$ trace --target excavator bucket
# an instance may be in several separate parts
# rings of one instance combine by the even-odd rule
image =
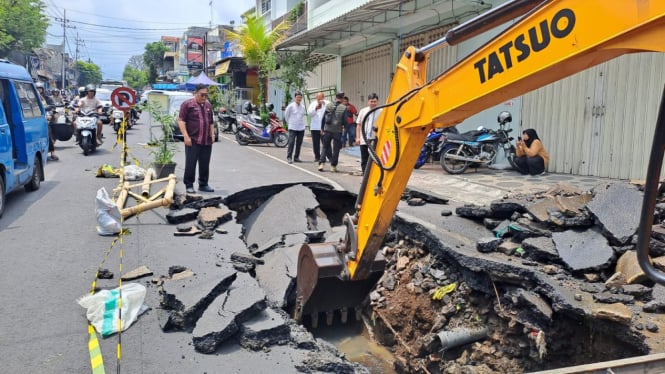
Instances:
[[[356,320],[360,320],[361,304],[381,276],[385,268],[385,260],[380,251],[372,264],[370,276],[362,280],[345,280],[345,269],[343,257],[335,244],[331,243],[322,243],[318,244],[305,244],[301,247],[298,258],[296,302],[294,312],[294,319],[300,323],[308,315],[312,328],[318,327],[318,323],[321,313],[325,314],[326,325],[331,325],[338,312],[341,323],[347,323],[349,310],[354,312]]]

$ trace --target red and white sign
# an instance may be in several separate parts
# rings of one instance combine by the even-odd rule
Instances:
[[[386,165],[390,157],[391,151],[391,142],[387,141],[384,145],[382,149],[381,157],[381,161],[384,166]]]
[[[135,104],[136,100],[136,95],[135,91],[128,87],[117,87],[111,94],[111,102],[114,108],[119,110],[126,111],[130,110]]]

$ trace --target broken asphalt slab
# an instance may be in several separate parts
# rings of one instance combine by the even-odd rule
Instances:
[[[238,273],[237,278],[228,290],[219,295],[210,305],[196,323],[193,333],[193,343],[196,350],[203,353],[214,353],[221,344],[239,331],[240,325],[266,308],[265,293],[253,277],[244,273]]]
[[[635,233],[639,224],[643,195],[636,187],[629,184],[617,183],[605,185],[594,188],[594,198],[587,204],[587,208],[595,215],[602,226],[603,230],[619,245],[629,243],[632,237]]]

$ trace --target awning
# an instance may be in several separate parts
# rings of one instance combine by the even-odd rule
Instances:
[[[396,38],[403,37],[423,31],[429,28],[453,24],[459,20],[479,14],[491,7],[487,2],[468,0],[430,2],[411,0],[371,0],[337,17],[315,27],[291,34],[288,38],[277,46],[277,50],[297,50],[310,49],[315,54],[319,53],[337,55],[343,54],[342,49],[361,44],[366,47],[379,45]]]
[[[227,60],[215,66],[215,77],[217,77],[225,74],[228,72],[231,61],[230,59]]]

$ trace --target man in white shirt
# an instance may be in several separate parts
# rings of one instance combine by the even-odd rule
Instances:
[[[382,109],[374,110],[368,117],[368,112],[378,105],[378,96],[375,92],[368,95],[368,106],[361,109],[358,113],[356,131],[356,143],[360,145],[361,157],[361,168],[364,174],[369,157],[369,153],[368,149],[369,145],[373,146],[376,138],[375,130],[376,122],[380,115]],[[367,120],[363,127],[363,122],[366,116]],[[361,134],[364,130],[365,137]],[[367,143],[365,140],[366,137]]]
[[[305,130],[305,116],[306,110],[302,101],[302,93],[296,92],[294,96],[294,102],[290,103],[287,107],[284,114],[284,119],[288,126],[289,138],[287,152],[287,158],[289,165],[293,162],[302,162],[299,157]],[[294,144],[295,146],[295,153],[294,150]]]
[[[96,113],[101,116],[102,103],[95,97],[96,93],[96,89],[93,84],[86,86],[86,97],[79,100],[77,113],[81,116],[81,113]],[[97,121],[97,145],[99,146],[103,144],[102,137],[102,121],[98,116]]]
[[[316,94],[316,99],[310,103],[307,113],[310,117],[310,129],[315,163],[319,162],[321,157],[320,153],[321,139],[321,126],[326,107],[329,103],[329,101],[325,100],[323,91]]]

